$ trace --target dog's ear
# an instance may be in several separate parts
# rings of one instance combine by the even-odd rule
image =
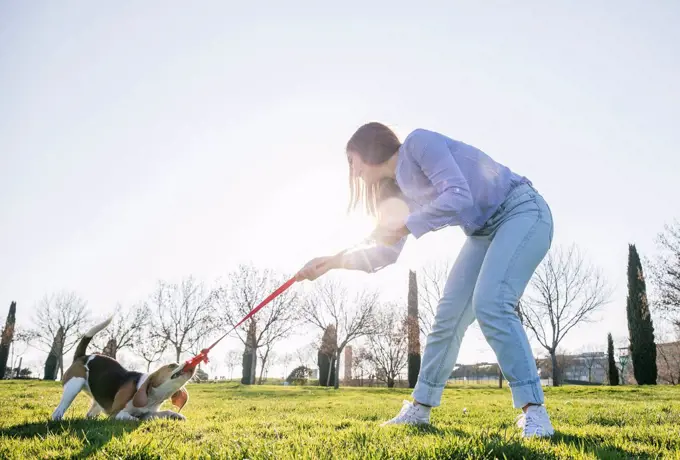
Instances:
[[[178,414],[181,410],[187,402],[189,398],[188,392],[185,388],[181,388],[171,396],[171,401],[174,406],[178,407]]]
[[[133,398],[133,405],[136,407],[145,407],[148,403],[148,394],[152,386],[156,386],[154,384],[156,377],[157,373],[155,372],[150,375],[146,379],[136,392]]]

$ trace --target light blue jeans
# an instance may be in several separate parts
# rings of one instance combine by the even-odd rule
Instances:
[[[487,341],[494,351],[502,371],[511,389],[514,407],[520,408],[530,403],[543,404],[543,393],[535,362],[526,333],[515,310],[517,304],[536,269],[549,250],[553,236],[553,224],[551,212],[543,197],[529,184],[521,184],[514,188],[498,210],[481,229],[468,237],[448,277],[423,354],[418,381],[413,392],[413,397],[417,402],[430,406],[438,406],[446,383],[455,365],[464,333],[476,318]]]

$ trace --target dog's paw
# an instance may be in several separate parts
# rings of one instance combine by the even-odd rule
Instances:
[[[185,421],[187,420],[185,416],[179,413],[177,413],[173,412],[174,415],[171,417],[176,420]]]
[[[164,411],[158,412],[157,415],[160,418],[164,418],[174,420],[186,421],[186,417],[183,415],[179,413],[170,410],[166,410]]]
[[[140,420],[136,417],[124,411],[121,411],[115,415],[115,420],[132,421],[138,421]]]
[[[52,413],[51,417],[52,421],[60,421],[63,419],[65,411],[58,409],[57,409]]]

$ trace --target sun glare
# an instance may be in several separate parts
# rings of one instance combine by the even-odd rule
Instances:
[[[247,237],[249,258],[259,263],[287,270],[294,270],[311,258],[326,255],[331,255],[345,248],[356,244],[368,236],[375,226],[375,221],[368,216],[357,213],[346,214],[348,193],[344,186],[346,182],[335,174],[331,174],[326,171],[310,171],[282,184],[275,193],[259,199],[258,210],[252,209],[250,227],[254,229]]]

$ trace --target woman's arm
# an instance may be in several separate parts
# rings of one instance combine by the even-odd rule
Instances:
[[[363,271],[369,273],[374,273],[396,262],[403,248],[407,238],[405,236],[394,245],[378,245],[367,248],[359,249],[343,254],[338,263],[338,268]]]

